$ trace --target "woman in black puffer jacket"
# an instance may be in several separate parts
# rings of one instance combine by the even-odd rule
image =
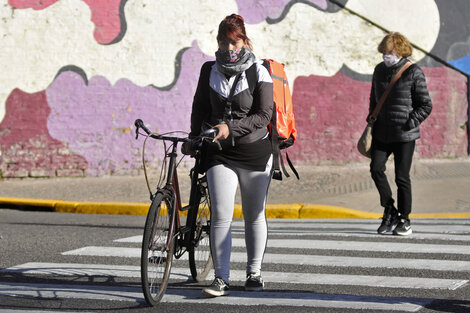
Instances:
[[[416,140],[420,138],[420,131],[419,126],[428,116],[432,109],[432,103],[428,91],[424,73],[418,65],[414,64],[404,71],[400,79],[395,83],[383,105],[373,127],[373,138],[370,169],[372,177],[379,192],[381,204],[384,208],[384,215],[378,233],[382,234],[393,229],[393,235],[408,235],[412,233],[409,217],[411,211],[412,197],[410,171]],[[380,97],[393,77],[409,60],[406,58],[412,54],[412,47],[406,38],[399,33],[391,33],[384,37],[377,50],[383,54],[384,61],[377,65],[374,71],[370,98],[369,113],[372,113]],[[395,208],[391,190],[385,172],[387,160],[392,152],[394,156],[395,170],[395,180],[398,188],[397,193],[397,208]]]

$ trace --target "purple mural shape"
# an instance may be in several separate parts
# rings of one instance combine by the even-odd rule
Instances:
[[[182,57],[181,72],[174,87],[168,91],[163,91],[151,86],[141,87],[126,79],[121,79],[113,85],[104,77],[99,76],[91,77],[87,85],[83,80],[81,76],[71,71],[61,73],[46,91],[48,101],[51,111],[48,121],[48,129],[52,137],[69,144],[69,148],[76,153],[85,157],[88,163],[87,175],[120,174],[135,174],[131,169],[140,168],[142,140],[135,141],[134,119],[142,118],[152,131],[162,133],[170,131],[189,131],[189,125],[192,100],[196,87],[201,64],[210,59],[201,52],[194,41],[191,49],[186,50]],[[148,148],[155,143],[149,142]]]
[[[258,1],[246,0],[237,0],[239,10],[238,14],[240,14],[244,19],[246,23],[251,24],[256,24],[262,22],[268,18],[272,19],[276,19],[280,17],[283,12],[286,5],[294,0],[262,0]],[[308,0],[307,2],[313,4],[322,9],[326,10],[328,5],[326,0]]]

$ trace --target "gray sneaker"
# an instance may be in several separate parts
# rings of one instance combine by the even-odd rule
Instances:
[[[393,233],[394,235],[405,236],[412,234],[412,231],[409,219],[400,219],[400,221],[396,227],[393,231]]]
[[[247,277],[247,279],[245,283],[245,290],[248,291],[262,291],[264,287],[264,282],[262,278],[259,274],[250,273]]]
[[[207,287],[202,290],[203,295],[211,297],[215,297],[227,295],[229,294],[229,284],[219,277],[216,277],[210,286]]]

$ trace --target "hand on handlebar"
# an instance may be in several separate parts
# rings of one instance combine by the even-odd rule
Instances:
[[[194,145],[193,141],[185,141],[181,146],[181,153],[185,155],[189,155],[193,157],[196,155],[197,151],[193,146]]]
[[[218,129],[218,134],[214,137],[213,142],[215,142],[220,139],[223,139],[221,140],[228,138],[230,134],[230,132],[229,128],[227,124],[219,124],[214,127]]]
[[[203,141],[210,141],[216,143],[219,150],[223,150],[217,138],[224,136],[219,136],[220,132],[219,126],[227,125],[221,124],[211,128],[207,129],[203,131],[201,135],[191,140],[184,142],[181,147],[181,153],[186,155],[195,156],[198,150],[200,150]],[[228,126],[227,129],[228,132]]]

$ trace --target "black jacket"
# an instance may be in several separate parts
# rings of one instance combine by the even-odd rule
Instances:
[[[232,101],[231,114],[233,121],[227,121],[223,118],[226,107],[227,96],[222,93],[229,93],[230,89],[227,79],[223,74],[219,72],[213,62],[205,62],[202,67],[199,80],[192,107],[191,120],[191,131],[190,136],[195,136],[199,134],[202,128],[207,127],[206,123],[213,126],[222,122],[226,122],[229,126],[231,134],[234,138],[236,143],[249,143],[254,142],[264,137],[267,133],[266,127],[270,122],[273,112],[273,85],[270,75],[261,63],[257,62],[253,65],[257,69],[258,82],[252,96],[245,73],[242,74],[238,83],[236,91]]]
[[[414,64],[404,71],[400,79],[395,83],[383,105],[375,123],[373,129],[373,138],[384,143],[399,142],[408,142],[420,138],[420,133],[419,126],[428,116],[431,112],[432,108],[432,103],[429,94],[424,74],[420,67]],[[395,65],[389,68],[382,62],[376,66],[373,76],[370,98],[369,114],[372,113],[380,97],[393,77],[408,60],[403,58]]]

